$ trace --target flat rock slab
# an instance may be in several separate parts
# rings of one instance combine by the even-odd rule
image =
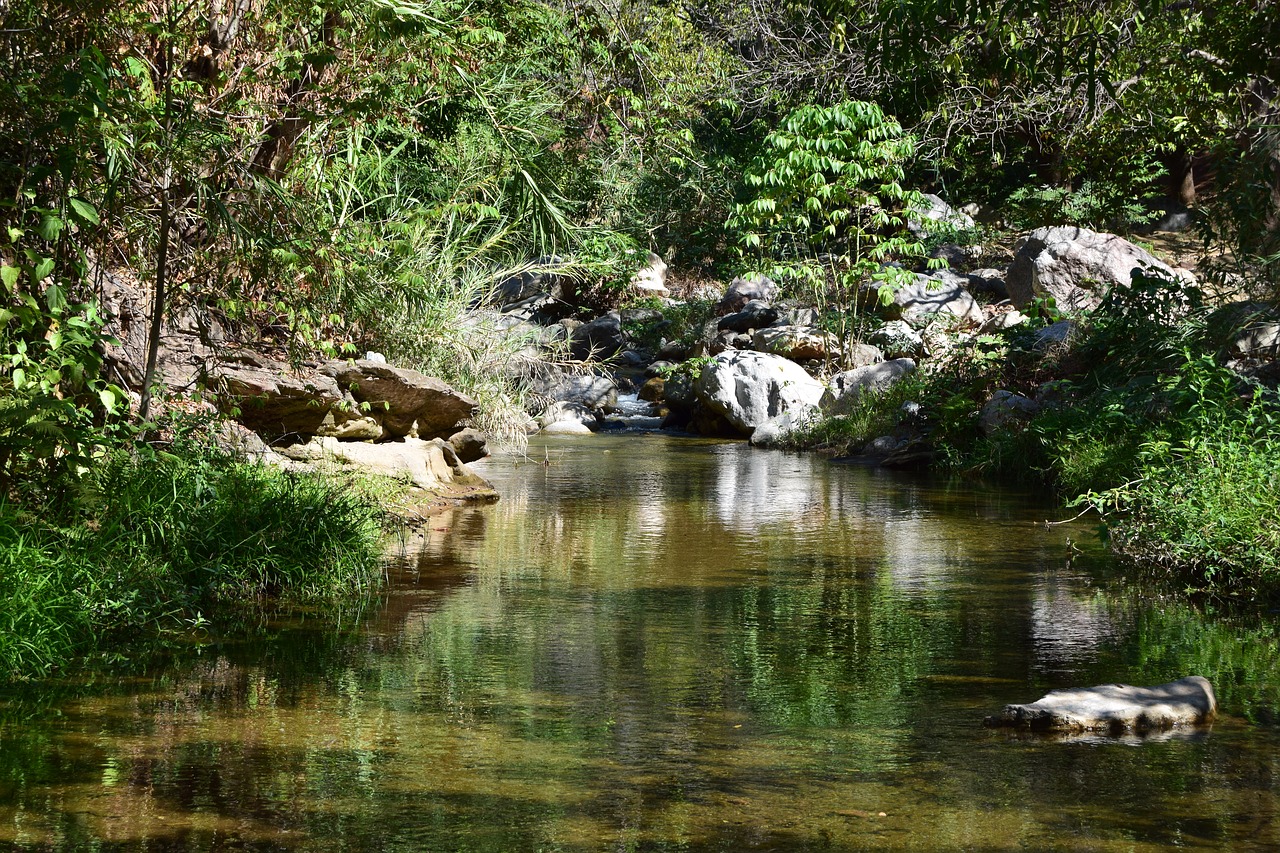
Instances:
[[[986,717],[985,724],[990,727],[1008,727],[1038,731],[1065,732],[1103,731],[1113,735],[1150,732],[1205,724],[1212,721],[1216,713],[1216,697],[1209,680],[1199,676],[1189,676],[1173,682],[1151,687],[1140,687],[1118,684],[1054,691],[1032,704],[1009,704],[997,715]]]

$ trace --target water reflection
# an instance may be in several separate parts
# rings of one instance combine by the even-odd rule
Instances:
[[[284,623],[253,637],[211,643],[143,680],[46,687],[13,695],[0,712],[0,843],[23,849],[622,851],[851,850],[1273,850],[1280,754],[1272,731],[1227,718],[1210,735],[1142,743],[1024,741],[980,728],[982,715],[1069,682],[1155,682],[1197,671],[1213,677],[1228,709],[1261,721],[1275,708],[1278,656],[1265,624],[1237,625],[1135,598],[1097,592],[1104,575],[1072,563],[1065,540],[1082,532],[1039,525],[1046,513],[1022,496],[946,486],[730,444],[632,436],[598,436],[488,465],[505,498],[496,507],[457,510],[434,519],[390,573],[396,589],[353,624]]]

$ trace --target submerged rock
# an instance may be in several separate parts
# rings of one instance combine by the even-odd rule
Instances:
[[[1189,676],[1176,681],[1151,687],[1138,687],[1120,684],[1053,691],[1034,703],[1008,705],[997,715],[987,717],[984,722],[988,727],[1007,727],[1044,731],[1067,732],[1097,731],[1111,734],[1138,733],[1207,724],[1215,718],[1217,706],[1215,693],[1208,680],[1199,676]]]

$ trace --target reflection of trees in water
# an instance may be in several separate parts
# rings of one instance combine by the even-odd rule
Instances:
[[[1046,573],[1035,579],[1031,615],[1031,635],[1036,669],[1043,672],[1072,675],[1085,672],[1104,646],[1114,644],[1119,631],[1114,614],[1107,604],[1107,599],[1099,591],[1081,587],[1079,576]]]
[[[1242,827],[1235,815],[1275,816],[1278,758],[1220,746],[1220,738],[1124,750],[1005,743],[979,731],[976,720],[1005,701],[1026,700],[1066,665],[1082,680],[1163,680],[1196,671],[1215,679],[1226,704],[1262,720],[1276,705],[1280,668],[1274,627],[1229,625],[1190,610],[1100,597],[1063,565],[1064,550],[1005,500],[732,445],[668,446],[653,454],[632,438],[609,453],[517,470],[495,508],[458,510],[431,523],[416,555],[392,574],[405,587],[343,630],[282,623],[256,641],[207,647],[202,658],[128,687],[100,688],[58,702],[60,722],[43,709],[12,725],[13,705],[0,711],[0,844],[18,806],[49,840],[160,838],[195,851],[255,843],[305,848],[324,840],[385,849],[734,849],[734,845],[801,849],[834,838],[833,850],[871,846],[881,825],[926,849],[1059,846],[1068,824],[1091,849],[1159,850],[1170,839],[1224,839],[1249,831],[1258,846],[1277,839],[1268,827]],[[875,826],[836,813],[885,806],[892,818]]]

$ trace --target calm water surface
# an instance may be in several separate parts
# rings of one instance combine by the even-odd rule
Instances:
[[[250,638],[196,640],[190,654],[143,677],[42,685],[4,698],[0,711],[0,846],[24,850],[789,851],[810,850],[1276,850],[1280,753],[1275,720],[1280,672],[1272,617],[1225,620],[1119,588],[1086,525],[1043,526],[1054,511],[1034,497],[830,464],[814,457],[750,450],[742,445],[633,434],[534,444],[527,459],[485,462],[503,502],[439,517],[393,569],[390,594],[339,622],[299,617],[268,624]],[[1229,714],[1208,733],[1141,742],[1021,738],[981,728],[981,718],[1008,702],[1033,700],[1052,687],[1111,681],[1154,683],[1196,672],[1213,678]]]

